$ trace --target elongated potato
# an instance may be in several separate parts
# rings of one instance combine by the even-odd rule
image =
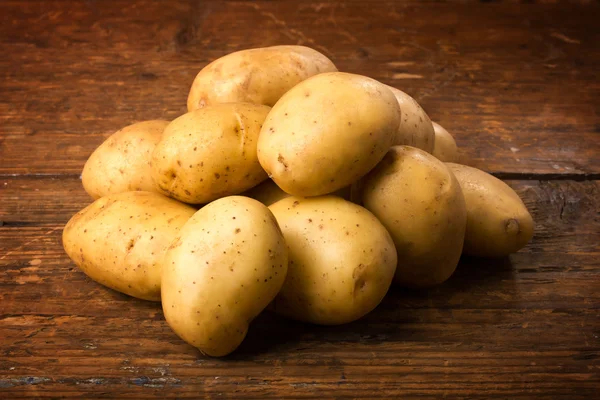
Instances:
[[[395,280],[398,284],[411,287],[425,287],[442,283],[450,277],[456,268],[461,254],[464,239],[467,216],[465,201],[458,182],[454,176],[444,164],[431,155],[419,149],[407,146],[393,146],[382,161],[364,180],[363,197],[364,206],[375,214],[392,235],[398,254],[398,263]]]
[[[402,116],[393,145],[407,145],[421,149],[431,154],[434,148],[435,138],[434,128],[429,117],[421,106],[410,96],[401,90],[388,86],[395,96],[400,106]]]
[[[517,251],[526,245],[533,238],[534,224],[531,216],[523,202],[513,189],[503,182],[489,174],[475,168],[457,164],[447,163],[447,165],[457,178],[465,197],[467,209],[467,224],[464,247],[464,252],[469,255],[488,257],[501,257]]]
[[[440,125],[435,122],[432,122],[434,127],[435,135],[435,140],[434,149],[432,154],[441,161],[448,162],[456,162],[458,159],[458,151],[456,143],[454,139],[450,133],[444,128]]]
[[[336,325],[350,322],[360,318],[375,308],[382,300],[392,282],[396,265],[396,254],[392,239],[381,223],[368,210],[335,196],[322,196],[310,198],[289,197],[269,206],[279,223],[289,249],[289,266],[285,283],[270,308],[280,314],[299,320],[317,324]]]
[[[302,82],[286,93],[271,110],[261,130],[257,151],[260,163],[270,176],[285,192],[299,196],[315,196],[330,193],[349,185],[372,169],[381,159],[392,144],[400,119],[400,112],[398,104],[390,90],[384,85],[372,79],[358,75],[335,72],[317,75]]]
[[[279,226],[268,208],[255,200],[240,196],[231,196],[214,201],[200,210],[186,223],[168,251],[163,261],[162,301],[165,318],[174,331],[183,339],[204,353],[213,356],[224,356],[237,348],[246,335],[249,323],[270,303],[282,286],[286,274],[288,259],[288,251]]]
[[[95,199],[112,194],[130,191],[157,191],[152,181],[150,161],[153,150],[161,138],[164,130],[169,122],[160,120],[153,120],[132,124],[114,133],[101,144],[91,155],[85,164],[82,175],[82,183],[87,193]]]
[[[260,129],[269,110],[267,106],[244,103],[230,103],[211,106],[185,114],[171,122],[166,128],[161,141],[157,144],[152,157],[152,171],[155,184],[162,193],[186,203],[199,204],[206,203],[221,197],[238,194],[256,185],[268,177],[257,160],[257,142]]]
[[[67,254],[84,273],[94,280],[117,291],[145,300],[160,301],[161,277],[161,267],[159,262],[165,254],[169,245],[185,222],[195,213],[195,209],[156,193],[139,191],[120,193],[101,198],[73,216],[64,228],[62,239],[64,248]]]
[[[304,80],[319,73],[337,71],[336,67],[327,57],[315,50],[302,46],[291,46],[287,45],[244,50],[229,54],[214,61],[201,70],[193,82],[187,101],[188,111],[219,103],[244,102],[273,106],[281,96],[294,86]]]

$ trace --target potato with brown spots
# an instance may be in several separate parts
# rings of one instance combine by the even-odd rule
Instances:
[[[421,149],[431,154],[434,150],[435,136],[434,128],[432,122],[427,114],[421,106],[409,95],[398,89],[388,86],[395,96],[400,106],[402,117],[395,137],[394,145],[407,145]]]
[[[64,228],[62,239],[64,248],[67,254],[84,273],[94,280],[117,291],[145,300],[160,301],[161,277],[161,260],[173,239],[184,224],[194,213],[196,209],[156,193],[139,191],[116,194],[101,198],[73,216]]]
[[[152,180],[150,163],[152,153],[156,145],[160,140],[164,130],[169,122],[160,120],[152,120],[132,124],[114,133],[93,152],[85,164],[82,175],[82,183],[87,193],[95,199],[112,194],[130,191],[157,191]]]
[[[459,164],[447,163],[447,165],[454,174],[460,184],[465,197],[467,212],[467,223],[464,247],[464,252],[470,255],[488,257],[500,257],[516,252],[525,246],[533,238],[534,226],[533,219],[518,194],[504,182],[485,172],[475,168]]]
[[[220,103],[245,102],[273,106],[281,96],[294,86],[304,80],[319,73],[337,71],[335,65],[325,56],[317,51],[307,47],[286,45],[243,50],[229,54],[214,61],[201,70],[195,78],[188,96],[187,105],[189,111]]]
[[[219,104],[184,114],[173,121],[166,128],[161,141],[157,144],[152,157],[152,173],[157,188],[164,194],[186,203],[197,204],[207,203],[221,197],[238,194],[258,184],[268,178],[257,159],[257,141],[262,124],[270,108],[266,106],[244,103]]]
[[[456,143],[454,139],[450,133],[444,128],[440,125],[435,122],[433,122],[434,129],[435,133],[435,142],[434,149],[432,154],[437,158],[442,161],[447,162],[456,162],[458,159],[458,151]]]
[[[315,196],[331,193],[349,185],[365,174],[378,163],[393,143],[400,120],[400,109],[394,95],[385,85],[367,77],[346,73],[334,72],[321,74],[308,79],[295,86],[278,101],[269,114],[261,130],[257,151],[260,163],[270,176],[285,192],[299,196]]]
[[[442,283],[449,278],[456,269],[461,253],[464,239],[467,216],[465,202],[459,183],[447,167],[433,156],[419,149],[407,146],[393,146],[382,161],[364,180],[363,197],[364,206],[376,215],[390,233],[394,241],[398,255],[398,265],[395,278],[396,283],[410,287],[427,287]]]
[[[289,197],[269,206],[279,223],[289,249],[289,260],[288,272],[284,285],[270,308],[279,314],[302,321],[325,325],[337,325],[357,320],[371,311],[379,304],[389,289],[396,267],[396,253],[392,239],[382,224],[367,209],[335,196],[323,196],[310,198]]]
[[[200,210],[186,223],[168,251],[163,261],[162,302],[165,318],[173,330],[184,340],[206,354],[213,356],[223,356],[232,352],[238,347],[246,335],[249,323],[270,303],[282,286],[286,275],[288,260],[287,247],[277,222],[267,207],[255,200],[241,196],[231,196],[214,201]]]

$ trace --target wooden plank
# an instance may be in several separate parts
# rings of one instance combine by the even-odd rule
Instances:
[[[403,2],[376,0],[368,2],[234,1],[213,2],[171,1],[168,7],[157,1],[105,1],[101,3],[80,1],[6,1],[0,2],[0,13],[6,22],[0,25],[0,51],[8,56],[0,60],[0,174],[79,174],[87,157],[108,134],[134,121],[157,118],[172,119],[184,112],[187,91],[197,71],[212,59],[238,49],[286,43],[310,45],[330,56],[342,70],[369,75],[405,90],[419,100],[431,116],[456,136],[466,162],[491,172],[518,174],[590,175],[596,179],[600,171],[600,121],[597,105],[600,99],[597,66],[600,62],[600,32],[597,28],[600,6],[597,2],[536,2],[532,4],[492,3],[487,4]]]
[[[463,258],[456,274],[445,284],[429,291],[410,291],[394,288],[375,311],[356,323],[338,327],[321,327],[292,322],[265,312],[252,325],[246,341],[231,357],[219,359],[205,357],[176,337],[164,321],[159,304],[133,299],[97,285],[78,270],[62,252],[61,230],[68,217],[90,202],[77,177],[60,179],[16,177],[0,180],[0,270],[0,397],[21,398],[85,397],[154,398],[240,397],[255,398],[393,398],[402,396],[422,398],[458,397],[570,399],[592,399],[600,383],[600,218],[600,181],[510,181],[530,209],[536,222],[536,236],[528,247],[504,260]]]

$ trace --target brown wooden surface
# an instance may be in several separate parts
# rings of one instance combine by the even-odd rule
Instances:
[[[374,1],[325,2],[299,1],[29,1],[3,0],[0,4],[0,202],[0,398],[118,397],[325,398],[495,398],[592,399],[600,388],[600,80],[600,4],[596,2],[396,2]],[[292,322],[264,313],[252,325],[247,339],[236,353],[224,359],[205,358],[178,338],[166,325],[159,305],[137,300],[104,288],[85,277],[64,254],[61,243],[61,229],[70,216],[90,202],[78,178],[88,154],[110,133],[134,121],[156,118],[173,118],[185,111],[187,91],[197,71],[209,61],[228,52],[249,47],[297,43],[311,46],[331,57],[342,70],[370,75],[414,95],[432,117],[455,134],[466,162],[506,178],[521,195],[537,221],[534,241],[520,252],[502,260],[463,258],[455,275],[439,288],[421,292],[393,289],[378,309],[360,321],[342,327],[318,327]]]

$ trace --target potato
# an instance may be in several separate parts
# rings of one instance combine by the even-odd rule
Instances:
[[[292,196],[285,192],[275,184],[276,183],[269,179],[260,184],[243,193],[243,195],[254,199],[268,206],[284,198]],[[347,186],[331,194],[344,198],[349,201],[351,197],[351,187]]]
[[[314,75],[324,72],[337,71],[336,67],[327,57],[315,50],[302,46],[275,46],[271,47],[243,50],[229,54],[214,61],[201,70],[193,82],[187,101],[188,111],[219,103],[244,102],[273,106],[281,96],[298,83]]]
[[[155,183],[162,193],[184,202],[195,204],[207,203],[221,197],[241,193],[268,178],[257,160],[256,149],[259,132],[263,122],[270,108],[266,106],[243,103],[230,103],[211,106],[185,114],[171,122],[166,128],[161,141],[157,144],[152,156],[152,172]]]
[[[433,126],[429,117],[423,109],[412,97],[400,90],[393,87],[388,86],[395,96],[400,106],[402,117],[395,137],[394,145],[407,145],[421,149],[429,153],[433,152],[435,140],[435,135]]]
[[[284,198],[291,196],[291,195],[285,192],[280,188],[270,179],[269,179],[254,187],[243,193],[243,195],[254,199],[268,206]]]
[[[376,215],[391,234],[398,254],[398,267],[396,271],[395,282],[401,285],[411,287],[426,287],[442,283],[450,277],[456,268],[461,254],[465,234],[466,218],[466,206],[458,181],[444,164],[431,155],[419,149],[407,146],[394,146],[386,155],[382,162],[364,179],[363,198],[364,206]]]
[[[169,245],[180,229],[196,210],[190,207],[156,193],[140,191],[115,194],[101,198],[73,216],[64,228],[62,239],[64,248],[67,254],[84,273],[94,280],[117,291],[145,300],[160,301],[161,273],[160,261],[166,252]]]
[[[400,119],[400,112],[398,104],[390,90],[384,85],[369,78],[352,74],[335,72],[317,75],[302,82],[286,93],[271,110],[261,130],[257,150],[260,163],[270,176],[285,192],[299,196],[315,196],[330,193],[349,185],[372,169],[381,159],[392,144]]]
[[[475,168],[457,164],[449,163],[447,165],[456,177],[462,188],[466,202],[467,210],[467,224],[464,247],[464,252],[470,255],[488,257],[500,257],[516,252],[527,244],[533,238],[534,225],[533,220],[522,200],[507,184],[489,174]]]
[[[95,199],[112,194],[136,190],[141,191],[157,191],[152,181],[150,161],[153,150],[161,138],[168,121],[156,120],[151,120],[130,125],[118,131],[105,140],[91,155],[85,164],[82,175],[82,181],[85,191]]]
[[[374,309],[382,300],[392,282],[396,266],[396,254],[391,237],[380,222],[368,210],[335,196],[323,196],[310,198],[289,197],[269,206],[279,223],[289,249],[289,260],[288,272],[284,285],[270,307],[276,313],[302,321],[325,325],[337,325],[357,320]]]
[[[444,128],[440,125],[435,122],[432,122],[434,127],[435,135],[435,140],[434,149],[432,154],[437,158],[442,161],[447,162],[456,162],[458,159],[458,151],[456,143],[454,139],[450,133]]]
[[[270,303],[282,286],[287,271],[288,255],[287,248],[278,224],[268,208],[255,200],[240,196],[231,196],[214,201],[197,212],[184,226],[168,251],[163,261],[162,301],[164,314],[169,325],[180,337],[206,354],[213,356],[224,356],[237,348],[246,335],[249,323]]]

